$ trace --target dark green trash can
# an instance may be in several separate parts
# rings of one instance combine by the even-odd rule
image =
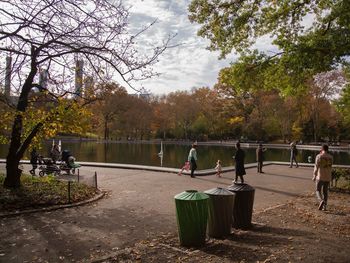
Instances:
[[[176,211],[177,221],[180,243],[183,246],[194,246],[196,247],[205,245],[206,232],[208,215],[208,202],[209,196],[203,193],[199,192],[195,190],[187,190],[175,196]]]
[[[233,212],[233,227],[241,229],[247,229],[251,227],[252,216],[255,190],[252,186],[244,183],[235,183],[228,187],[228,190],[236,194],[235,197]]]
[[[231,231],[232,223],[232,218],[233,218],[232,214],[234,203],[235,194],[226,189],[218,187],[218,188],[211,189],[203,192],[209,196],[208,231],[208,236],[216,238],[221,238],[230,235]]]

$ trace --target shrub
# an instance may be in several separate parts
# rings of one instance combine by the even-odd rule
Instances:
[[[18,189],[7,189],[3,187],[4,176],[0,174],[0,210],[4,210],[8,211],[28,209],[56,205],[66,204],[70,202],[77,202],[91,198],[96,194],[96,189],[86,185],[75,182],[71,182],[70,195],[70,199],[68,196],[68,182],[59,180],[55,177],[51,175],[40,177],[25,175],[21,175],[21,187]]]
[[[332,169],[332,178],[331,185],[335,187],[338,187],[338,181],[340,180],[344,182],[344,185],[341,186],[341,188],[344,187],[350,189],[350,169],[348,168],[341,168],[337,167]]]

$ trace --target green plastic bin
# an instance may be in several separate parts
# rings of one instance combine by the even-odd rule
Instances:
[[[212,189],[203,192],[209,196],[209,203],[208,226],[208,236],[216,238],[222,238],[226,236],[231,234],[231,229],[233,221],[232,213],[234,204],[235,194],[225,189],[219,187]]]
[[[181,246],[196,247],[202,246],[205,244],[206,232],[208,217],[208,204],[209,196],[196,190],[186,190],[186,191],[176,195],[175,198],[177,222],[180,242]]]
[[[235,198],[233,212],[233,227],[241,229],[249,229],[251,226],[254,198],[255,193],[255,189],[251,186],[247,184],[243,183],[235,183],[228,187],[228,190],[235,193]]]

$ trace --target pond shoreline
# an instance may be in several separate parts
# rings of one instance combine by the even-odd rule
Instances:
[[[58,137],[58,138],[47,140],[45,140],[49,142],[53,140],[57,141],[60,140],[63,142],[93,142],[100,143],[133,144],[160,144],[161,142],[164,144],[187,145],[191,145],[194,141],[186,140],[163,140],[159,139],[147,140],[114,140],[92,139],[88,138],[68,137]],[[196,141],[197,145],[212,146],[217,146],[234,147],[238,140],[214,140],[212,141],[201,141],[197,142]],[[315,144],[297,144],[297,148],[305,150],[311,150],[315,151],[320,150],[323,143],[319,143]],[[291,144],[277,143],[262,143],[264,147],[268,148],[277,149],[289,149]],[[329,145],[330,151],[350,151],[350,144],[343,144],[341,145]],[[257,148],[259,144],[258,142],[241,142],[241,148]]]
[[[187,158],[191,143],[188,141],[166,141],[162,142],[158,140],[146,141],[109,141],[66,139],[61,139],[62,150],[69,150],[78,163],[85,162],[110,163],[125,164],[147,166],[181,168]],[[217,160],[221,161],[222,165],[226,167],[233,166],[233,157],[236,151],[234,146],[236,141],[212,141],[208,142],[198,142],[198,160],[197,164],[200,169],[213,169],[216,165]],[[268,149],[265,153],[265,161],[273,161],[290,162],[290,147],[286,144],[263,144]],[[298,150],[297,163],[313,163],[316,156],[319,152],[322,146],[308,145],[297,145]],[[331,146],[330,151],[334,158],[334,164],[350,165],[350,153],[349,149],[345,147]],[[242,143],[242,147],[246,152],[245,164],[256,162],[256,149],[258,144],[254,143]],[[47,140],[43,144],[39,151],[42,156],[49,158],[53,140]],[[0,158],[6,158],[7,154],[7,146],[0,147]],[[29,160],[29,152],[22,158]],[[55,138],[55,143],[58,143],[60,139]],[[163,155],[158,155],[163,149]]]
[[[177,174],[180,170],[179,168],[167,167],[163,167],[148,165],[125,164],[119,163],[112,163],[90,162],[78,162],[84,167],[91,167],[113,169],[121,169],[138,170],[158,172],[174,173]],[[213,168],[209,169],[200,169],[195,172],[196,176],[202,176],[215,175],[217,171]],[[289,167],[289,162],[271,161],[264,162],[264,167],[272,165],[282,166]],[[235,166],[226,166],[222,168],[222,173],[232,172],[235,171]],[[257,167],[257,163],[245,163],[245,169],[252,169]],[[314,163],[299,163],[299,167],[314,167]],[[338,165],[334,164],[332,168],[350,168],[350,165]],[[27,160],[21,160],[20,163],[26,165],[30,165],[30,162]],[[3,159],[0,159],[0,164],[5,164],[7,160]],[[182,174],[185,175],[190,175],[190,171],[183,171]],[[29,166],[27,167],[29,170]]]

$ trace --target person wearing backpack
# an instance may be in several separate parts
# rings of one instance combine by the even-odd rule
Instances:
[[[316,182],[316,196],[320,203],[319,202],[318,210],[326,210],[327,206],[328,196],[328,190],[331,179],[333,160],[333,156],[329,154],[329,150],[328,145],[324,144],[320,153],[316,156],[315,163],[312,180]]]
[[[293,161],[295,162],[296,166],[297,169],[299,167],[298,163],[296,159],[296,157],[298,153],[296,146],[296,143],[294,142],[293,141],[290,145],[290,166],[288,167],[292,168],[293,166]]]

